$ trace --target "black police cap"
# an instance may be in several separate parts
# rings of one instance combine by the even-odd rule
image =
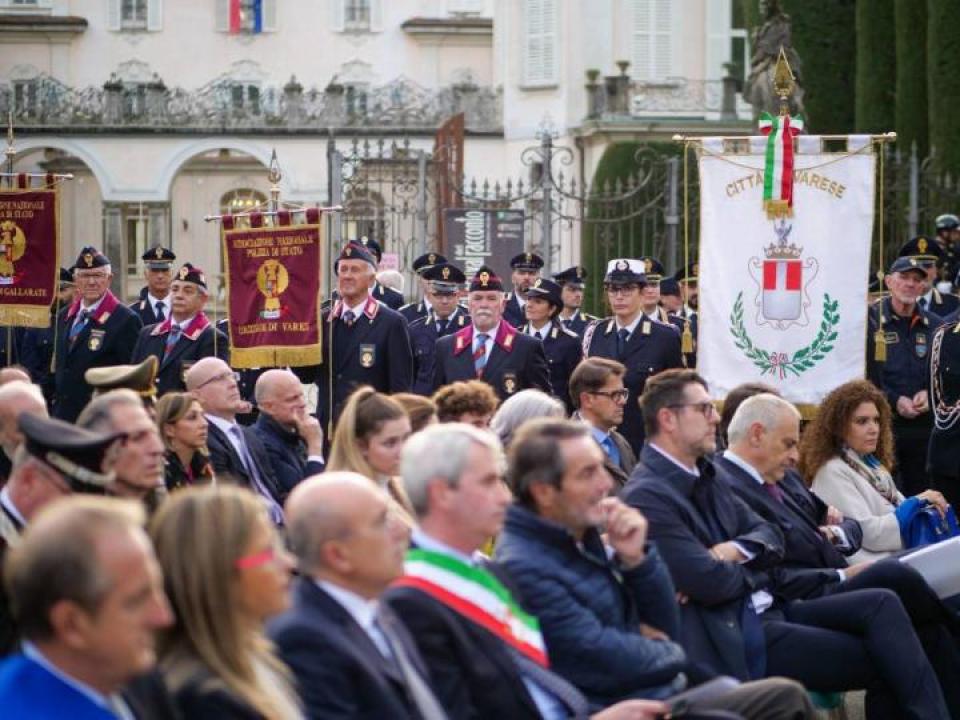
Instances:
[[[114,472],[104,472],[103,463],[110,448],[123,434],[112,434],[96,433],[59,420],[22,412],[18,420],[18,425],[25,438],[25,449],[30,454],[58,472],[75,492],[103,493],[115,478]]]

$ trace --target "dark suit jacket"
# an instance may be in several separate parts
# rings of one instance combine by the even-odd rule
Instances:
[[[158,397],[170,391],[180,392],[186,390],[183,377],[192,364],[205,357],[216,356],[228,363],[229,354],[228,337],[210,324],[199,332],[183,333],[169,354],[165,356],[165,347],[168,331],[157,334],[158,325],[154,324],[143,328],[140,332],[132,354],[131,363],[138,364],[152,354],[160,360],[156,383]]]
[[[159,672],[154,670],[136,678],[124,687],[122,694],[125,701],[138,720],[187,720],[201,716],[188,713],[178,706],[173,696],[169,691]],[[234,718],[239,717],[234,715],[215,715],[221,718]]]
[[[551,386],[553,395],[564,402],[568,413],[572,411],[573,407],[569,393],[569,380],[574,370],[582,358],[582,352],[580,339],[577,334],[565,328],[558,320],[554,320],[545,330],[546,335],[542,340],[544,352],[547,359]],[[529,331],[529,324],[524,324],[520,331],[526,335]]]
[[[240,457],[237,453],[228,437],[211,421],[208,426],[207,446],[210,454],[210,461],[219,482],[232,480],[248,488],[255,489],[252,477],[248,474]],[[251,456],[257,467],[261,479],[275,501],[282,506],[286,496],[274,473],[267,451],[255,430],[248,427],[242,427],[245,440]]]
[[[280,656],[292,671],[308,718],[319,720],[348,719],[383,720],[415,720],[420,717],[407,700],[403,684],[391,664],[387,663],[365,631],[341,605],[310,579],[302,577],[294,583],[292,607],[269,624],[268,632],[278,649]],[[398,620],[390,624],[401,638],[408,655],[429,684],[429,675],[411,638]],[[390,611],[381,606],[381,613]]]
[[[567,320],[559,320],[568,329],[582,338],[584,332],[589,324],[597,320],[597,318],[593,316],[578,310],[575,315]]]
[[[548,366],[541,342],[531,337],[520,334],[502,319],[496,333],[496,340],[490,353],[481,379],[492,386],[502,401],[522,389],[535,388],[551,394]],[[438,340],[436,346],[436,360],[433,390],[456,381],[477,379],[472,352],[474,326],[470,325],[462,331]]]
[[[141,321],[144,326],[156,324],[160,320],[157,316],[155,308],[151,306],[148,300],[148,287],[143,287],[139,292],[139,299],[127,306],[140,317]],[[165,312],[165,319],[171,313]],[[170,306],[168,302],[168,311]]]
[[[374,286],[371,292],[372,296],[378,301],[383,303],[392,310],[399,311],[405,302],[403,295],[394,289],[384,286],[377,282]]]
[[[627,369],[623,382],[630,393],[624,412],[624,418],[618,430],[629,442],[635,453],[639,453],[643,442],[643,421],[638,401],[648,378],[666,369],[682,367],[680,334],[672,327],[643,318],[628,339],[622,358],[617,352],[617,328],[614,318],[607,318],[589,327],[584,335],[583,346],[587,357],[604,357],[617,360],[625,365]]]
[[[57,320],[57,344],[55,358],[55,417],[70,422],[75,420],[91,397],[92,389],[84,380],[85,371],[92,367],[102,367],[129,363],[141,326],[139,318],[127,307],[119,303],[109,291],[95,314],[72,342],[68,340],[69,332],[79,308],[79,301],[59,313]]]
[[[504,307],[503,314],[503,319],[515,328],[519,328],[526,322],[525,309],[520,305],[515,292],[511,292]]]
[[[637,462],[636,456],[628,441],[617,430],[611,430],[610,435],[618,449],[620,454],[620,463],[616,466],[604,450],[604,463],[605,467],[617,484],[618,489],[625,486]]]
[[[429,396],[433,391],[433,382],[435,370],[436,344],[439,336],[435,317],[432,313],[410,321],[408,329],[413,354],[414,368],[413,392]],[[463,308],[457,307],[454,312],[448,319],[448,325],[443,335],[450,335],[463,329],[471,322],[471,318]]]
[[[688,473],[646,444],[641,453],[640,462],[622,493],[623,501],[643,512],[649,522],[649,533],[667,564],[677,590],[690,598],[682,607],[681,641],[691,661],[742,679],[749,679],[744,639],[741,630],[741,612],[753,591],[773,588],[770,570],[784,557],[783,538],[778,528],[764,521],[744,504],[717,478],[713,464],[704,458],[698,465],[700,477]],[[734,539],[756,555],[750,562],[739,564],[718,561],[708,551],[714,544]],[[714,510],[708,518],[701,510],[708,507]]]
[[[291,492],[294,486],[307,477],[324,472],[324,464],[316,460],[308,460],[306,445],[296,432],[292,432],[283,427],[267,414],[262,411],[253,427],[262,442],[284,498]]]

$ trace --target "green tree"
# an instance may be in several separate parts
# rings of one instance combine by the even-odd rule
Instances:
[[[927,51],[926,46],[927,24],[927,10],[925,2],[914,0],[895,0],[896,76],[895,127],[898,136],[897,145],[907,153],[915,142],[920,158],[926,157],[928,149]]]
[[[955,0],[927,0],[927,69],[928,91],[929,141],[936,154],[940,169],[954,173],[960,172],[960,124],[956,116],[960,95],[960,55],[957,51],[955,36],[960,23],[960,4]]]
[[[888,131],[895,126],[896,46],[894,23],[894,0],[856,0],[856,59],[855,128],[857,132],[879,133]]]

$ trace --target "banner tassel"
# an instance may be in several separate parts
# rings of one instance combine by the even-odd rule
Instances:
[[[693,342],[693,337],[689,319],[687,319],[684,324],[684,328],[681,335],[681,353],[685,354],[689,354],[694,351]]]
[[[875,346],[874,351],[874,358],[876,362],[886,362],[887,358],[887,351],[885,335],[882,329],[875,330],[874,341]]]

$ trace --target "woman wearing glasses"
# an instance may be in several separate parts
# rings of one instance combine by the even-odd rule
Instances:
[[[208,424],[199,401],[192,394],[172,392],[162,396],[156,405],[156,420],[166,451],[165,485],[169,491],[188,486],[214,483],[215,479],[206,444],[207,440]]]
[[[164,576],[166,591],[175,614],[175,623],[159,637],[160,668],[184,718],[295,720],[303,717],[285,665],[276,656],[262,629],[266,620],[287,608],[292,563],[257,496],[242,488],[222,486],[186,489],[171,496],[150,523],[150,532]],[[190,552],[184,552],[184,543],[189,543]]]

